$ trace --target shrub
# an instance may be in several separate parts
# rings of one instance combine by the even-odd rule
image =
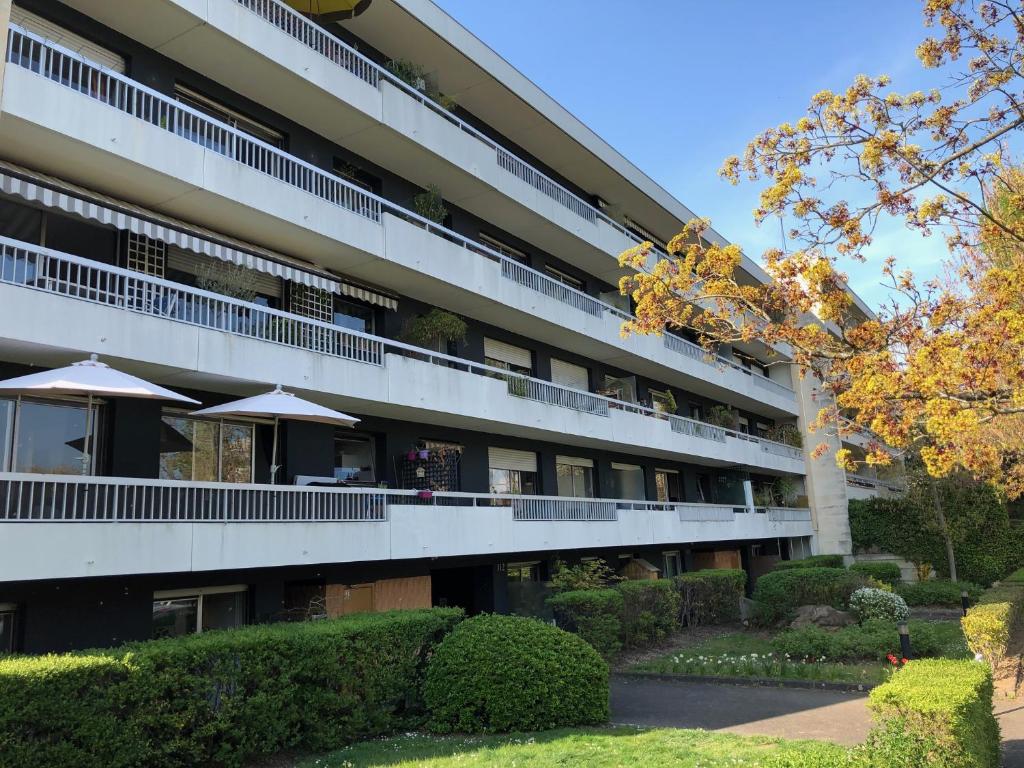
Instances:
[[[746,572],[740,569],[707,569],[682,574],[674,578],[674,583],[680,595],[682,621],[691,627],[701,625],[726,623],[738,621],[740,601],[744,594],[747,578]]]
[[[968,582],[953,582],[942,579],[931,580],[902,584],[897,589],[897,593],[911,606],[952,606],[959,607],[961,603],[961,592],[966,589],[972,603],[976,602],[982,591],[978,585]]]
[[[889,653],[900,654],[900,644],[896,627],[890,622],[882,620],[870,620],[861,625],[854,625],[831,631],[814,626],[787,630],[774,637],[771,642],[773,652],[782,655],[788,654],[794,659],[819,658],[823,656],[830,660],[841,661],[885,660]],[[914,657],[928,657],[944,655],[959,650],[950,646],[962,643],[956,636],[955,623],[942,623],[919,621],[910,621],[909,628]]]
[[[178,768],[189,765],[239,766],[253,756],[295,747],[322,749],[422,724],[424,712],[419,695],[426,661],[435,645],[461,618],[461,612],[452,608],[362,615],[329,621],[258,626],[135,644],[121,649],[0,661],[0,762],[25,768],[72,765],[76,768]]]
[[[879,619],[888,621],[892,623],[904,621],[909,617],[909,608],[904,600],[898,595],[879,589],[868,587],[857,589],[850,597],[850,608],[860,621]]]
[[[986,666],[968,661],[941,660],[914,660],[893,676],[891,680],[872,691],[868,700],[876,721],[867,743],[872,765],[923,768],[942,766],[949,768],[997,768],[1000,763],[1000,744],[999,729],[992,712],[992,675]]]
[[[481,615],[462,622],[436,649],[427,667],[424,697],[430,714],[429,727],[436,732],[495,732],[544,730],[559,727],[602,723],[607,720],[609,696],[608,666],[595,650],[579,637],[534,619],[511,616]]]
[[[622,625],[621,618],[624,603],[620,590],[608,589],[575,590],[554,595],[548,598],[547,603],[552,609],[559,627],[577,634],[606,658],[614,656],[622,647]]]
[[[603,559],[591,559],[569,566],[560,560],[556,560],[553,566],[553,571],[550,581],[550,587],[556,591],[590,590],[603,588],[623,580]]]
[[[759,577],[752,598],[760,604],[763,620],[774,621],[787,617],[799,606],[823,604],[839,609],[846,609],[853,592],[864,585],[865,578],[860,574],[840,568],[811,567],[775,570]]]
[[[775,570],[781,570],[797,568],[844,568],[843,555],[815,555],[803,559],[782,561],[776,563]]]
[[[660,580],[624,581],[616,587],[623,599],[622,626],[624,644],[628,647],[640,647],[658,642],[668,636],[679,626],[680,606],[680,596],[671,580]]]
[[[1002,580],[1003,583],[1010,584],[1024,584],[1024,567],[1013,572]]]
[[[858,562],[850,566],[850,570],[857,572],[883,583],[889,584],[890,586],[895,587],[901,582],[901,570],[897,564],[890,562]]]
[[[1024,586],[1014,583],[991,588],[983,592],[977,605],[971,607],[961,621],[964,633],[969,647],[974,654],[979,654],[994,667],[1005,657],[1010,636],[1020,621],[1024,605]]]

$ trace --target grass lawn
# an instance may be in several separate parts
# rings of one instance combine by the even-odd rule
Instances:
[[[441,737],[413,734],[359,743],[319,757],[308,758],[298,763],[297,768],[362,768],[366,766],[394,766],[398,768],[476,768],[505,766],[615,768],[632,764],[649,768],[713,768],[741,765],[756,766],[767,754],[789,752],[833,754],[843,751],[841,747],[818,742],[788,741],[767,737],[744,737],[696,730],[670,729],[647,730],[629,727],[589,729],[564,729],[531,734],[464,737]]]
[[[810,659],[790,659],[773,647],[771,634],[755,632],[737,632],[710,639],[695,646],[634,665],[630,670],[637,671],[729,677],[750,677],[873,684],[884,682],[892,670],[891,663],[876,658],[832,660],[825,657]],[[970,658],[958,621],[939,621],[927,623],[937,636],[940,651],[937,655],[947,658]],[[911,635],[913,639],[915,622],[911,622]],[[898,649],[893,629],[894,650]]]

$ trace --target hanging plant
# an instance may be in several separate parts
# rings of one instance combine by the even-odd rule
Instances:
[[[444,204],[440,188],[435,185],[429,185],[425,191],[413,197],[413,210],[420,216],[438,224],[442,224],[449,213]]]
[[[403,329],[402,338],[409,343],[428,348],[437,348],[440,341],[451,342],[464,342],[468,327],[465,321],[456,315],[441,309],[435,308],[430,310],[426,315],[418,316],[407,321]]]

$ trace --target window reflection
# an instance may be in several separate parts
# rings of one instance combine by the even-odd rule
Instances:
[[[160,478],[173,480],[250,483],[253,477],[254,427],[250,424],[221,423],[165,413],[162,418],[160,456]]]
[[[6,401],[0,408],[0,436],[5,440],[0,452],[0,468],[8,461],[12,470],[18,472],[53,474],[82,474],[85,454],[87,419],[87,406],[74,403],[23,400],[17,403]],[[84,468],[89,474],[96,469],[96,456],[100,455],[99,445],[93,445],[89,462]],[[91,430],[94,437],[102,432],[96,427],[101,407],[93,406],[96,417],[92,421]]]

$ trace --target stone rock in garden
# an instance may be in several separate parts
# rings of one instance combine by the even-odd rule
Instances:
[[[742,622],[747,622],[755,618],[758,614],[758,602],[746,597],[741,597],[739,603],[740,618]]]
[[[855,619],[850,613],[838,610],[830,606],[824,605],[810,605],[797,608],[796,617],[789,626],[795,629],[811,626],[816,626],[826,628],[835,628],[847,626],[855,623]]]

